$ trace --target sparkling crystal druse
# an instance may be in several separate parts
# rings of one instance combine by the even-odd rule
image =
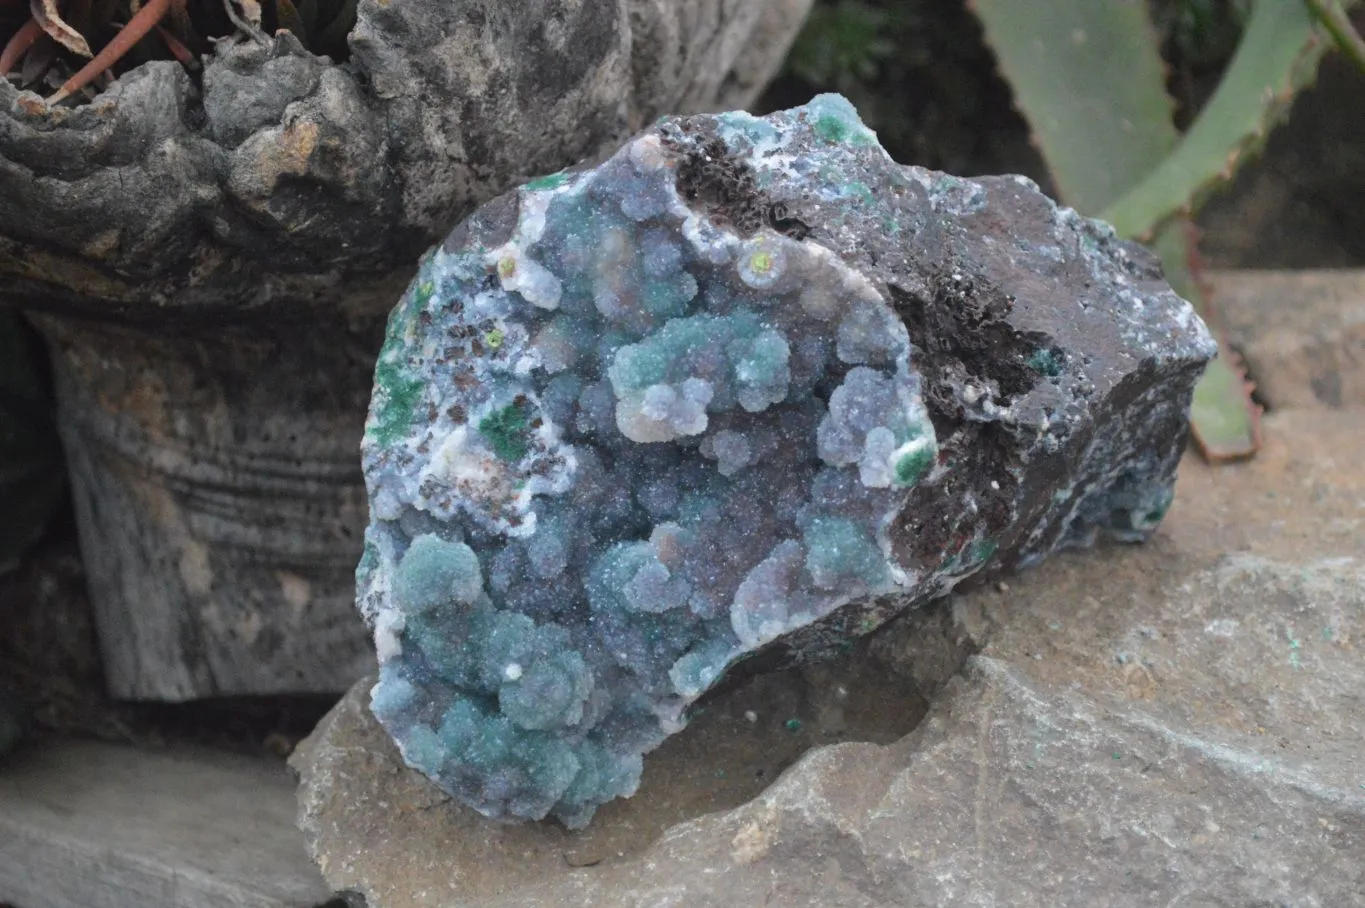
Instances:
[[[644,754],[685,724],[687,707],[738,662],[763,649],[789,659],[820,654],[971,577],[978,581],[1104,534],[1141,540],[1169,506],[1193,385],[1214,349],[1203,323],[1166,284],[1150,255],[1048,199],[1023,177],[958,179],[892,162],[843,98],[822,95],[803,107],[761,118],[739,113],[662,120],[599,166],[540,178],[483,206],[427,257],[389,323],[363,446],[372,515],[358,577],[360,607],[373,628],[381,666],[371,708],[414,767],[487,816],[587,823],[598,805],[636,790]]]

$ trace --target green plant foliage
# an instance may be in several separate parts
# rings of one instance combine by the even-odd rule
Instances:
[[[1260,408],[1250,399],[1251,389],[1240,358],[1226,343],[1215,323],[1212,327],[1219,340],[1219,356],[1208,365],[1196,388],[1191,407],[1192,431],[1202,453],[1210,460],[1233,460],[1253,455],[1260,445]],[[1209,294],[1196,277],[1191,259],[1196,253],[1196,231],[1187,219],[1179,218],[1162,230],[1151,245],[1161,258],[1167,279],[1175,291],[1191,302],[1202,315],[1209,317]]]
[[[40,537],[59,502],[63,485],[63,474],[59,442],[52,422],[50,405],[42,387],[26,329],[14,312],[0,308],[0,572],[12,569],[26,549]]]
[[[1178,139],[1172,120],[1173,105],[1166,92],[1157,36],[1141,3],[1095,3],[1084,0],[976,0],[975,8],[1018,105],[1025,114],[1064,201],[1082,212],[1094,213],[1126,191],[1173,149]]]
[[[1028,126],[1011,106],[1010,89],[995,71],[991,50],[983,43],[981,25],[961,0],[817,0],[792,49],[783,72],[762,104],[765,111],[791,107],[820,92],[835,91],[848,97],[894,159],[960,175],[1010,172],[1025,173],[1050,190],[1048,176],[1029,140]],[[1220,69],[1232,55],[1249,9],[1249,0],[1147,0],[1157,37],[1184,95],[1195,91],[1195,78]],[[1124,15],[1140,14],[1141,0],[1105,1],[1092,5],[1128,7]]]
[[[812,10],[810,19],[788,56],[787,67],[795,75],[813,84],[828,84],[870,82],[880,75],[882,69],[895,55],[897,48],[892,36],[910,16],[909,8],[886,9],[858,0],[843,0],[836,5],[819,5]]]
[[[1142,180],[1100,213],[1122,234],[1150,240],[1160,226],[1179,214],[1190,214],[1218,187],[1226,183],[1244,161],[1261,148],[1271,128],[1285,115],[1297,91],[1311,82],[1320,58],[1329,45],[1318,31],[1314,16],[1304,0],[1257,0],[1239,48],[1215,91],[1173,153],[1151,168]]]
[[[1332,0],[1306,0],[1309,7],[1342,52],[1348,56],[1361,70],[1365,72],[1365,41],[1357,31],[1343,8],[1339,6]]]

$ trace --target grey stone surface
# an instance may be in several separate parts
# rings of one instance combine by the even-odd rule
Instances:
[[[637,795],[605,804],[589,827],[575,833],[554,822],[510,824],[491,821],[446,795],[424,776],[405,767],[393,741],[368,712],[370,679],[357,684],[291,757],[291,765],[301,774],[300,825],[329,882],[338,889],[367,893],[372,905],[464,905],[519,892],[524,884],[558,880],[572,869],[603,867],[638,858],[640,851],[678,825],[701,815],[736,808],[756,796],[809,749],[834,741],[857,740],[890,744],[913,728],[924,715],[925,703],[912,685],[859,647],[843,666],[815,665],[762,676],[709,702],[683,734],[672,737],[650,756]]]
[[[843,743],[813,750],[749,803],[673,824],[658,837],[634,834],[631,847],[588,868],[548,859],[475,886],[480,864],[455,853],[431,831],[445,828],[457,839],[501,834],[449,804],[374,810],[416,776],[365,743],[377,728],[352,699],[300,750],[302,823],[332,885],[371,891],[375,908],[444,904],[499,906],[780,904],[834,906],[949,905],[992,906],[1365,906],[1365,664],[1359,653],[1365,623],[1365,474],[1355,453],[1365,430],[1365,408],[1343,408],[1332,416],[1287,410],[1267,416],[1265,450],[1249,463],[1213,469],[1190,457],[1182,463],[1176,504],[1149,543],[1068,555],[890,625],[847,665],[876,665],[926,691],[947,681],[917,729],[891,744]],[[375,839],[429,873],[415,886],[367,852]],[[372,791],[364,811],[344,807]],[[449,888],[438,895],[431,882],[441,873]],[[517,851],[493,847],[508,862]]]
[[[268,762],[202,749],[146,750],[85,740],[36,737],[0,759],[0,904],[22,908],[338,908],[290,821],[290,776],[277,761]]]
[[[21,739],[24,728],[24,712],[16,694],[5,686],[0,685],[0,756],[14,747]]]

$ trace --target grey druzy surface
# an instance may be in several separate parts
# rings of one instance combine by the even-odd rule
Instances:
[[[741,113],[662,120],[598,167],[545,177],[487,204],[430,254],[389,323],[363,448],[372,515],[358,577],[360,607],[374,629],[381,667],[371,706],[410,764],[486,815],[585,824],[602,802],[634,792],[645,753],[685,724],[687,708],[744,658],[763,652],[761,663],[814,656],[873,629],[900,610],[1098,535],[1144,539],[1169,506],[1192,387],[1215,348],[1199,318],[1165,283],[1149,254],[1047,199],[1024,178],[959,179],[893,163],[843,98],[821,95],[806,106],[760,119]]]

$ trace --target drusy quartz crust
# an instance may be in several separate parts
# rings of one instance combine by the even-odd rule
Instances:
[[[1168,507],[1192,386],[1213,350],[1207,331],[1142,251],[1048,200],[1023,178],[957,179],[892,163],[843,98],[822,95],[806,106],[760,119],[741,113],[663,120],[598,167],[541,178],[484,206],[426,258],[388,327],[363,448],[372,515],[358,577],[360,606],[374,629],[381,667],[371,706],[411,765],[487,816],[586,823],[600,804],[635,791],[645,753],[685,724],[687,707],[741,660],[760,651],[794,659],[830,651],[902,609],[1102,533],[1140,540]]]

